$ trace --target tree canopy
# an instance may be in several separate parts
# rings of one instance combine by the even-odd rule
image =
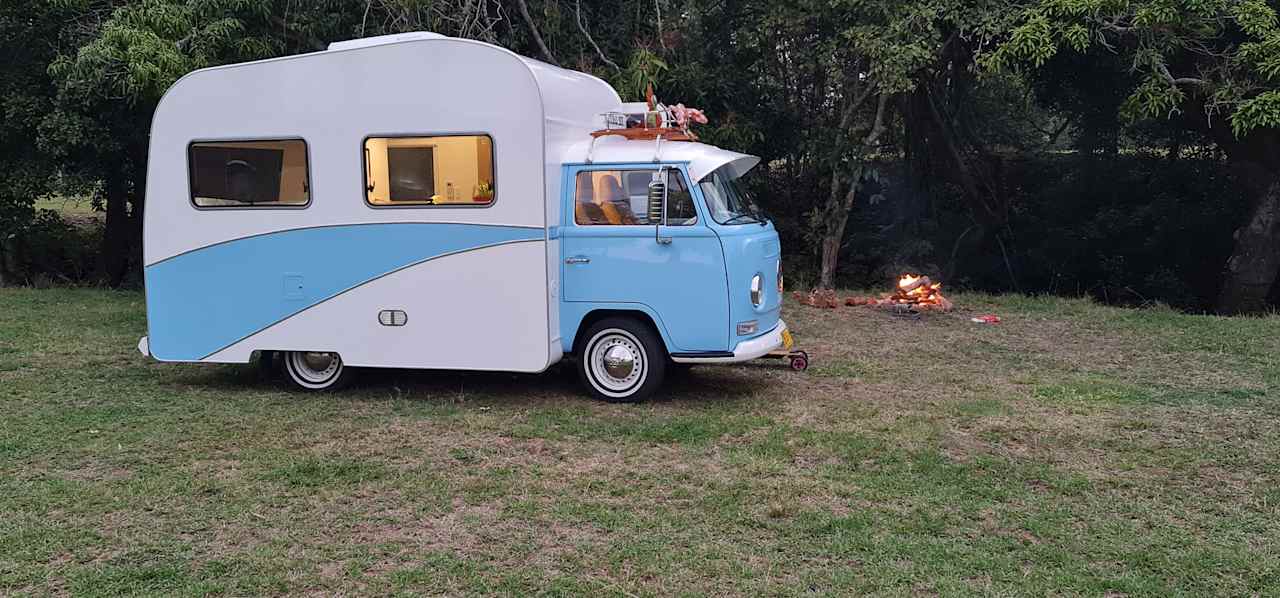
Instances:
[[[291,0],[25,0],[0,8],[0,42],[12,59],[0,72],[4,112],[0,116],[0,224],[20,241],[33,221],[32,201],[49,193],[91,195],[106,213],[96,277],[111,284],[124,284],[139,271],[139,216],[145,208],[144,176],[150,116],[167,87],[192,69],[324,49],[330,41],[422,29],[488,41],[543,60],[603,76],[631,100],[652,83],[662,97],[701,107],[711,115],[706,140],[765,158],[753,184],[783,236],[795,270],[812,272],[815,285],[866,284],[903,269],[929,271],[977,288],[1082,292],[1168,300],[1189,307],[1253,312],[1275,301],[1280,259],[1280,157],[1280,35],[1276,0],[782,0],[656,0],[326,0],[301,4]],[[1156,231],[1172,245],[1190,205],[1217,228],[1213,240],[1193,255],[1133,244],[1121,222]],[[0,254],[12,261],[18,249],[0,243]],[[1112,184],[1089,192],[1104,171]],[[13,280],[22,266],[0,263]],[[1135,197],[1125,186],[1149,189]]]

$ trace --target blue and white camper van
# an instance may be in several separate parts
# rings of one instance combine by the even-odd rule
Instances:
[[[418,33],[333,43],[325,52],[198,70],[175,82],[154,112],[149,159],[144,244],[148,334],[138,345],[144,354],[165,362],[242,363],[274,354],[295,386],[320,391],[340,386],[354,367],[539,372],[572,355],[591,394],[610,401],[636,400],[653,393],[672,364],[724,364],[754,359],[792,344],[781,310],[780,242],[772,225],[760,215],[738,183],[759,159],[692,141],[594,136],[606,115],[626,108],[613,88],[593,76],[548,65],[482,42]]]

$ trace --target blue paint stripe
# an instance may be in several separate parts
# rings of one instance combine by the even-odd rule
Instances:
[[[250,237],[206,247],[146,267],[145,274],[151,354],[162,360],[191,361],[202,359],[250,335],[347,290],[400,269],[439,256],[502,243],[544,239],[544,229],[536,228],[459,224],[406,223],[333,226],[292,230]],[[477,276],[502,276],[497,272],[476,272]]]

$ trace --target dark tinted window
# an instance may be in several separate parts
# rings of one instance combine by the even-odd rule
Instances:
[[[188,160],[190,183],[193,204],[202,207],[303,206],[309,202],[309,189],[306,144],[300,140],[276,141],[199,142],[190,145]]]

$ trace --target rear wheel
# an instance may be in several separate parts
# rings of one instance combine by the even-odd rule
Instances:
[[[630,318],[607,318],[592,325],[585,333],[578,360],[579,375],[585,386],[596,398],[611,402],[636,402],[651,396],[661,385],[665,374],[667,355],[661,341],[649,326]]]
[[[349,381],[352,371],[345,366],[337,353],[327,352],[314,352],[290,351],[283,354],[282,359],[286,375],[294,386],[306,391],[327,391],[339,388]]]

